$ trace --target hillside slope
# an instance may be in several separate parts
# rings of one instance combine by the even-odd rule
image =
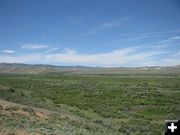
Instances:
[[[26,96],[21,97],[22,94],[14,91],[10,88],[2,85],[0,85],[0,135],[82,135],[80,134],[87,135],[96,135],[105,134],[109,135],[111,131],[108,131],[107,127],[106,127],[101,122],[99,125],[98,121],[101,121],[99,117],[94,117],[94,112],[85,111],[78,108],[74,106],[70,106],[65,104],[59,104],[55,105],[50,103],[42,103],[45,101],[39,101],[41,105],[44,105],[44,107],[38,107],[39,102],[35,99],[26,97]],[[14,99],[12,98],[13,94],[15,97]],[[9,93],[11,90],[11,94]]]
[[[0,63],[0,73],[2,74],[6,73],[13,74],[38,74],[55,73],[59,73],[78,74],[162,74],[175,74],[180,73],[180,66],[164,67],[139,67],[135,68],[121,67],[111,68],[113,67],[106,68],[96,67],[92,67],[74,66],[62,66],[44,65],[33,65],[25,64],[11,63],[13,64],[7,63]]]
[[[60,135],[85,134],[91,135],[96,134],[101,134],[101,130],[107,131],[104,127],[99,126],[99,125],[81,117],[77,115],[72,114],[69,110],[77,110],[68,106],[60,107],[61,111],[53,111],[37,108],[19,104],[10,102],[8,101],[0,100],[0,134],[3,135]],[[93,131],[89,130],[90,128],[91,126],[91,129],[96,128],[100,128],[95,131]]]

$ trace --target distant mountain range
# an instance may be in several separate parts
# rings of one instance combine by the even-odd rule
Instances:
[[[13,74],[37,74],[56,73],[77,74],[138,74],[143,73],[147,74],[150,73],[154,73],[159,74],[157,73],[170,74],[180,74],[180,65],[175,66],[163,67],[159,66],[153,67],[107,67],[95,67],[77,66],[58,66],[52,65],[34,64],[36,65],[17,63],[0,63],[0,73],[2,74],[6,73]]]

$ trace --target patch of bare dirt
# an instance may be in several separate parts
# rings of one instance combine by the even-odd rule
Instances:
[[[30,107],[29,107],[22,105],[14,103],[13,103],[6,101],[0,100],[0,113],[4,115],[9,116],[13,113],[19,114],[22,115],[29,117],[37,117],[39,119],[47,119],[51,113],[46,110],[36,108]],[[29,108],[34,111],[34,114],[36,115],[34,115],[29,112],[23,109],[25,108]]]
[[[43,112],[35,112],[36,117],[44,119],[47,119],[48,118],[47,114],[46,114]]]

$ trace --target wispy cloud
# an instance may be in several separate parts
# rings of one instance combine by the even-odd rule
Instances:
[[[139,40],[147,38],[149,38],[157,36],[161,36],[169,34],[176,34],[180,33],[180,29],[176,30],[166,31],[161,31],[157,32],[159,31],[155,32],[144,32],[146,33],[135,34],[131,33],[130,36],[125,39],[126,40]],[[179,39],[180,36],[176,36],[171,39],[172,40]]]
[[[16,52],[12,50],[1,50],[2,53],[9,54],[14,54]]]
[[[158,62],[156,62],[157,64],[156,65],[168,66],[175,65],[180,65],[180,62],[179,55],[175,55],[177,56],[173,55],[168,58],[165,58]]]
[[[153,45],[155,44],[152,45],[148,48],[155,49],[163,49],[168,47],[167,43],[166,45],[162,44],[164,45],[160,44],[161,45],[157,44]]]
[[[64,51],[64,53],[71,54],[75,54],[77,52],[73,49],[69,48],[65,48]]]
[[[58,48],[54,47],[56,48],[51,48],[45,51],[44,53],[51,53],[60,49]]]
[[[175,37],[171,37],[171,38],[160,41],[157,43],[165,43],[172,42],[178,40],[180,40],[180,36],[173,36]]]
[[[20,48],[25,49],[31,49],[29,50],[38,49],[42,49],[50,47],[48,45],[36,44],[25,44]]]
[[[46,39],[48,37],[46,35],[42,35],[41,38]]]
[[[179,56],[180,58],[180,51],[177,52],[173,54],[174,57]]]
[[[83,36],[97,33],[103,30],[109,29],[110,28],[119,26],[125,24],[126,21],[130,19],[129,17],[124,17],[116,21],[111,21],[102,23],[96,27],[91,29],[91,30],[85,32],[80,35]]]
[[[126,48],[122,48],[118,49],[108,52],[104,53],[86,54],[77,53],[76,51],[68,48],[66,48],[64,52],[60,53],[39,54],[29,54],[8,56],[4,55],[0,55],[0,62],[13,62],[34,63],[55,64],[62,65],[60,64],[71,65],[75,65],[96,66],[109,67],[128,66],[155,66],[159,64],[161,65],[159,66],[167,64],[167,61],[170,61],[170,64],[176,64],[179,62],[176,57],[167,60],[163,59],[161,59],[157,60],[157,57],[165,54],[172,53],[167,51],[159,50],[153,50],[141,51],[142,47],[128,47]]]
[[[88,35],[93,34],[105,29],[113,27],[120,25],[120,23],[118,22],[107,22],[109,23],[105,23],[101,24],[95,28],[84,33],[81,35]]]
[[[176,36],[171,38],[173,39],[171,40],[175,40],[180,39],[180,36]]]
[[[161,31],[147,32],[143,34],[150,35],[165,35],[163,34],[167,35],[165,34],[171,34],[180,33],[180,29],[176,29],[176,30],[162,31]]]
[[[136,34],[135,36],[135,34],[132,36],[130,36],[124,40],[138,40],[148,38],[152,36],[152,33],[150,32],[146,32],[148,33]]]

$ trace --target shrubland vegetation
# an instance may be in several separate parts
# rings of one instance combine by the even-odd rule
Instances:
[[[167,119],[180,119],[180,76],[175,74],[169,75],[123,75],[84,75],[60,74],[30,75],[16,75],[0,74],[0,99],[23,105],[19,108],[15,105],[8,110],[6,106],[6,111],[10,111],[11,115],[9,116],[2,113],[2,108],[0,111],[0,133],[5,129],[9,129],[8,133],[15,133],[16,130],[25,130],[30,133],[49,134],[53,135],[58,134],[68,135],[75,134],[89,134],[96,135],[94,134],[121,135],[155,135],[164,134],[164,121]],[[44,119],[40,119],[36,118],[37,107],[45,110],[47,117]],[[28,115],[18,114],[17,109],[28,113]]]

